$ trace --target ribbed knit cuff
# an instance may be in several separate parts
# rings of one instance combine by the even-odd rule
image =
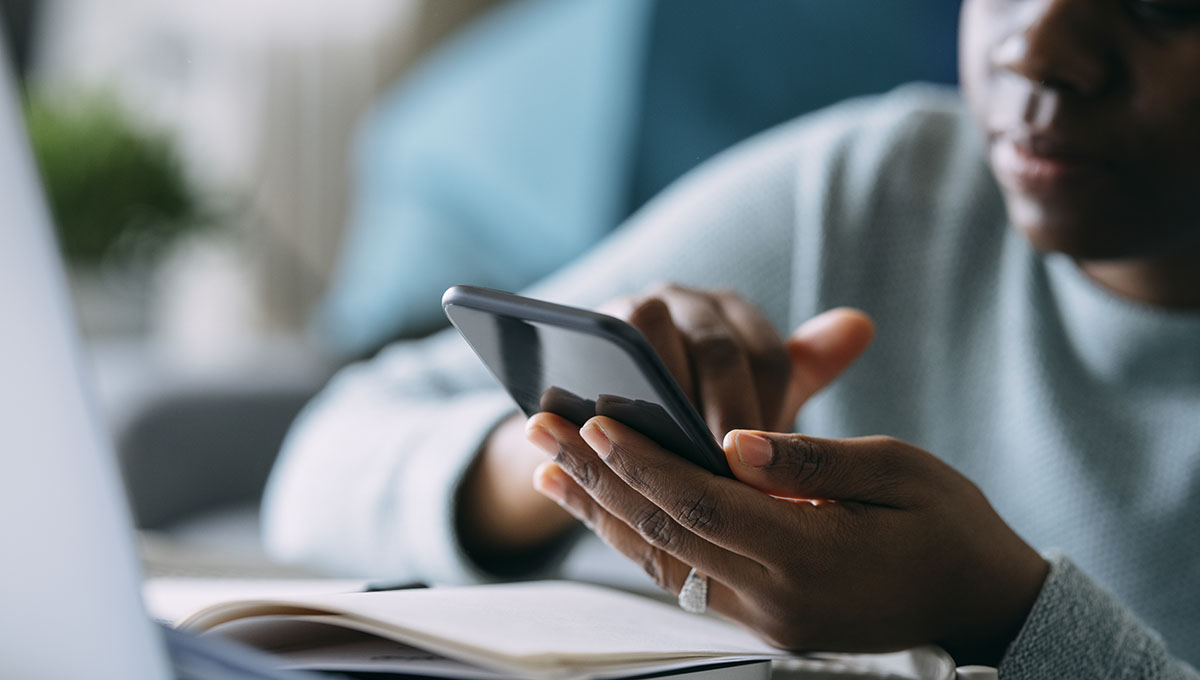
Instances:
[[[1047,553],[1052,568],[1024,626],[1004,657],[998,669],[1001,680],[1081,678],[1106,679],[1140,679],[1173,677],[1167,670],[1173,665],[1161,638],[1092,581],[1063,554]]]

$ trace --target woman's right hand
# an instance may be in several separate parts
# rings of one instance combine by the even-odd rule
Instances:
[[[784,340],[759,309],[732,291],[705,291],[669,284],[655,286],[644,294],[618,299],[601,306],[600,311],[622,318],[635,327],[647,338],[720,442],[732,429],[764,429],[774,431],[790,431],[801,407],[814,394],[834,379],[865,351],[875,332],[871,320],[860,311],[846,308],[832,309],[805,322]]]

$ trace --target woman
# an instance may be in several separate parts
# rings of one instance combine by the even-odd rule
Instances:
[[[761,136],[671,190],[602,247],[530,294],[584,305],[604,302],[642,328],[723,440],[736,481],[711,477],[611,420],[595,418],[581,430],[544,413],[523,424],[460,343],[449,335],[398,348],[342,376],[295,430],[267,494],[266,536],[277,554],[336,567],[436,579],[475,579],[547,568],[565,548],[572,515],[675,593],[689,583],[685,603],[716,609],[783,647],[881,651],[929,641],[946,646],[960,663],[997,663],[1005,677],[1197,676],[1185,662],[1200,659],[1200,487],[1200,266],[1200,1],[1175,0],[968,0],[964,5],[961,64],[968,113],[953,94],[918,88],[847,105]],[[630,297],[658,278],[683,283]],[[304,511],[307,506],[337,508],[325,517]],[[778,497],[833,500],[798,504]],[[785,341],[775,331],[800,325]]]

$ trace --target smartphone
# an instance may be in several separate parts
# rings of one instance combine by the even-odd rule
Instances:
[[[447,317],[528,417],[540,412],[552,412],[580,426],[596,414],[609,417],[633,428],[665,448],[716,474],[732,477],[723,451],[703,420],[644,336],[632,325],[608,315],[478,287],[455,286],[447,290],[441,301]]]

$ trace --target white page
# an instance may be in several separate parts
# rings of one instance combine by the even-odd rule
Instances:
[[[689,614],[668,604],[599,587],[569,582],[537,582],[486,586],[298,597],[275,603],[261,601],[257,605],[285,604],[318,612],[323,611],[343,614],[419,646],[508,668],[528,669],[620,663],[669,658],[778,655],[782,654],[747,631],[717,618]],[[255,602],[238,607],[215,607],[188,618],[182,626],[204,629],[256,608]]]
[[[147,609],[155,619],[173,625],[195,612],[210,605],[244,599],[283,599],[321,594],[329,594],[361,591],[369,582],[362,580],[325,579],[224,579],[181,577],[160,577],[146,580],[142,589]]]

